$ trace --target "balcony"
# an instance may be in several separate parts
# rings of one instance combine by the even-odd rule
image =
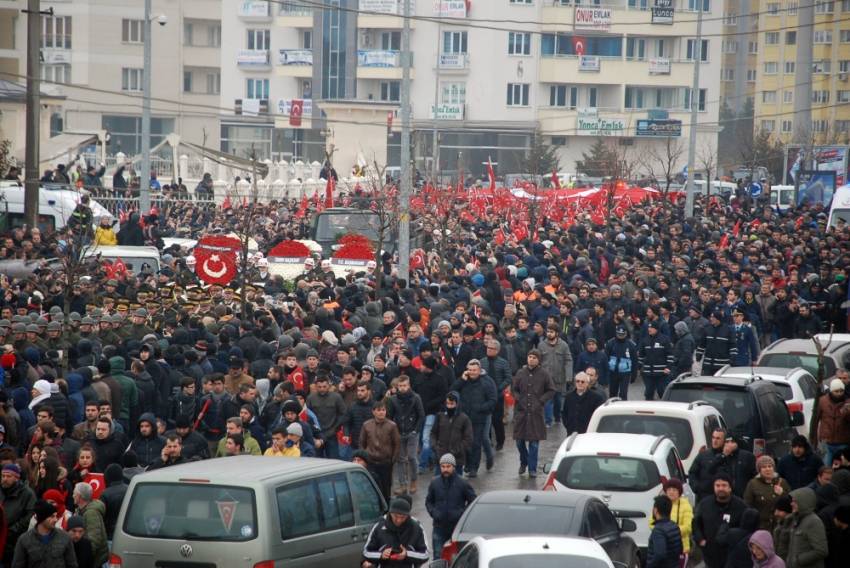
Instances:
[[[304,78],[308,78],[312,77],[313,69],[313,52],[309,49],[281,49],[278,51],[277,74],[281,76]]]
[[[440,53],[439,58],[439,71],[469,71],[469,53]]]
[[[640,85],[655,86],[690,85],[692,80],[693,66],[692,62],[657,58],[642,60],[603,56],[584,56],[580,58],[573,55],[565,56],[545,56],[540,59],[539,68],[539,80],[544,83],[562,83],[565,77],[574,77],[580,74],[582,83],[597,84],[621,84],[624,77],[641,77],[635,82]]]
[[[399,17],[403,14],[404,8],[404,4],[403,0],[359,0],[358,28],[386,29],[401,29],[403,26],[403,18]],[[416,13],[415,6],[415,0],[410,0],[411,8],[411,13]],[[415,21],[411,21],[411,28],[415,30]]]
[[[261,70],[270,68],[270,50],[243,49],[237,53],[237,64],[239,68],[248,69]]]
[[[392,50],[358,50],[357,55],[357,79],[402,79],[401,52]],[[414,75],[414,71],[411,68],[411,79]]]
[[[313,8],[309,5],[302,4],[296,1],[290,2],[285,2],[279,5],[279,10],[276,24],[283,27],[302,28],[313,28]]]
[[[237,9],[237,13],[240,18],[246,21],[258,22],[263,21],[270,21],[272,16],[270,2],[266,1],[247,0],[240,1]]]
[[[235,99],[234,106],[234,114],[241,116],[250,116],[269,115],[269,99]]]

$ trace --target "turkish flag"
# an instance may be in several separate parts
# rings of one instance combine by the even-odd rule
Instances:
[[[495,173],[493,168],[492,161],[488,155],[487,171],[489,180],[489,188],[490,192],[495,191],[496,185],[496,180]]]
[[[200,239],[193,250],[193,254],[196,259],[196,273],[205,283],[226,285],[233,280],[237,272],[237,252],[242,248],[239,240],[233,237],[214,235],[208,235]]]
[[[583,56],[585,52],[586,42],[586,38],[579,36],[573,36],[572,41],[573,45],[574,53],[579,56]]]
[[[556,171],[553,170],[552,177],[552,182],[553,186],[557,189],[561,189],[560,181]]]
[[[92,488],[92,500],[98,500],[105,488],[105,479],[103,473],[88,473],[83,480],[83,482],[89,484]]]
[[[302,99],[292,99],[290,107],[289,122],[290,126],[296,127],[300,127],[302,123],[303,108],[304,102]]]

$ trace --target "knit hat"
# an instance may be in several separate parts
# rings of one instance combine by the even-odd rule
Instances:
[[[288,412],[294,412],[295,414],[299,414],[301,410],[299,403],[293,400],[288,400],[281,406],[281,413],[285,414]]]
[[[725,481],[731,485],[733,484],[732,482],[732,478],[727,474],[723,472],[721,472],[714,476],[713,481],[713,482],[720,481]]]
[[[352,458],[357,458],[361,459],[364,461],[368,463],[369,459],[368,457],[368,453],[364,450],[360,449],[353,451]]]
[[[2,472],[7,472],[19,478],[21,477],[21,468],[17,464],[12,463],[2,466]]]
[[[830,392],[845,392],[845,385],[841,379],[836,378],[831,381],[829,385],[830,389]]]
[[[294,422],[287,427],[287,434],[303,437],[303,429],[300,423]]]
[[[37,500],[34,506],[34,512],[37,523],[41,523],[55,514],[57,511],[56,507],[44,500]]]
[[[450,453],[445,453],[440,457],[439,464],[442,465],[446,464],[451,466],[456,467],[456,461],[454,456]]]
[[[33,384],[33,389],[37,391],[41,395],[49,395],[51,391],[51,387],[49,383],[45,380],[38,380]]]
[[[389,509],[389,513],[399,514],[406,515],[410,515],[411,511],[411,507],[410,503],[405,499],[400,497],[396,497],[391,501]]]
[[[69,517],[66,523],[66,530],[69,531],[79,528],[85,528],[85,521],[81,516],[77,515],[72,515],[74,516]]]
[[[674,324],[674,330],[677,335],[682,336],[688,332],[688,328],[686,322],[679,321]]]
[[[775,461],[771,456],[767,455],[761,455],[756,461],[757,472],[763,467],[769,466],[773,466],[775,469]]]
[[[337,338],[333,332],[329,330],[325,330],[321,335],[321,339],[325,342],[333,346],[337,346],[339,342]]]

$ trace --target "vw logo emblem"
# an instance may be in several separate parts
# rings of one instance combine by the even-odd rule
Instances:
[[[180,554],[183,558],[189,558],[192,556],[193,552],[192,546],[188,544],[185,544],[181,545],[179,550]]]

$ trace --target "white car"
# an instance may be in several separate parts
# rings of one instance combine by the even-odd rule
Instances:
[[[638,529],[631,536],[640,549],[647,549],[650,532],[649,520],[653,507],[653,499],[661,493],[664,481],[674,477],[684,482],[684,496],[693,503],[694,496],[686,482],[686,471],[673,442],[669,437],[643,434],[597,433],[578,434],[573,432],[562,444],[556,454],[543,490],[570,490],[593,495],[601,499],[617,517],[633,519]]]
[[[755,376],[771,382],[782,396],[790,413],[799,412],[803,414],[803,423],[796,427],[798,433],[808,437],[812,417],[814,404],[817,396],[817,382],[810,372],[801,367],[791,369],[771,367],[738,367],[724,366],[714,376],[719,377],[746,378]]]
[[[615,568],[610,560],[601,546],[595,541],[589,538],[567,537],[509,537],[488,539],[484,537],[476,537],[465,546],[451,564],[451,568],[560,568],[564,567],[591,568]],[[433,567],[448,565],[442,560],[431,563]]]
[[[717,409],[703,400],[690,403],[661,401],[627,401],[612,397],[594,411],[586,432],[667,435],[673,441],[684,465],[685,471],[689,471],[691,465],[700,451],[709,446],[712,432],[719,428],[726,428],[725,421]]]

